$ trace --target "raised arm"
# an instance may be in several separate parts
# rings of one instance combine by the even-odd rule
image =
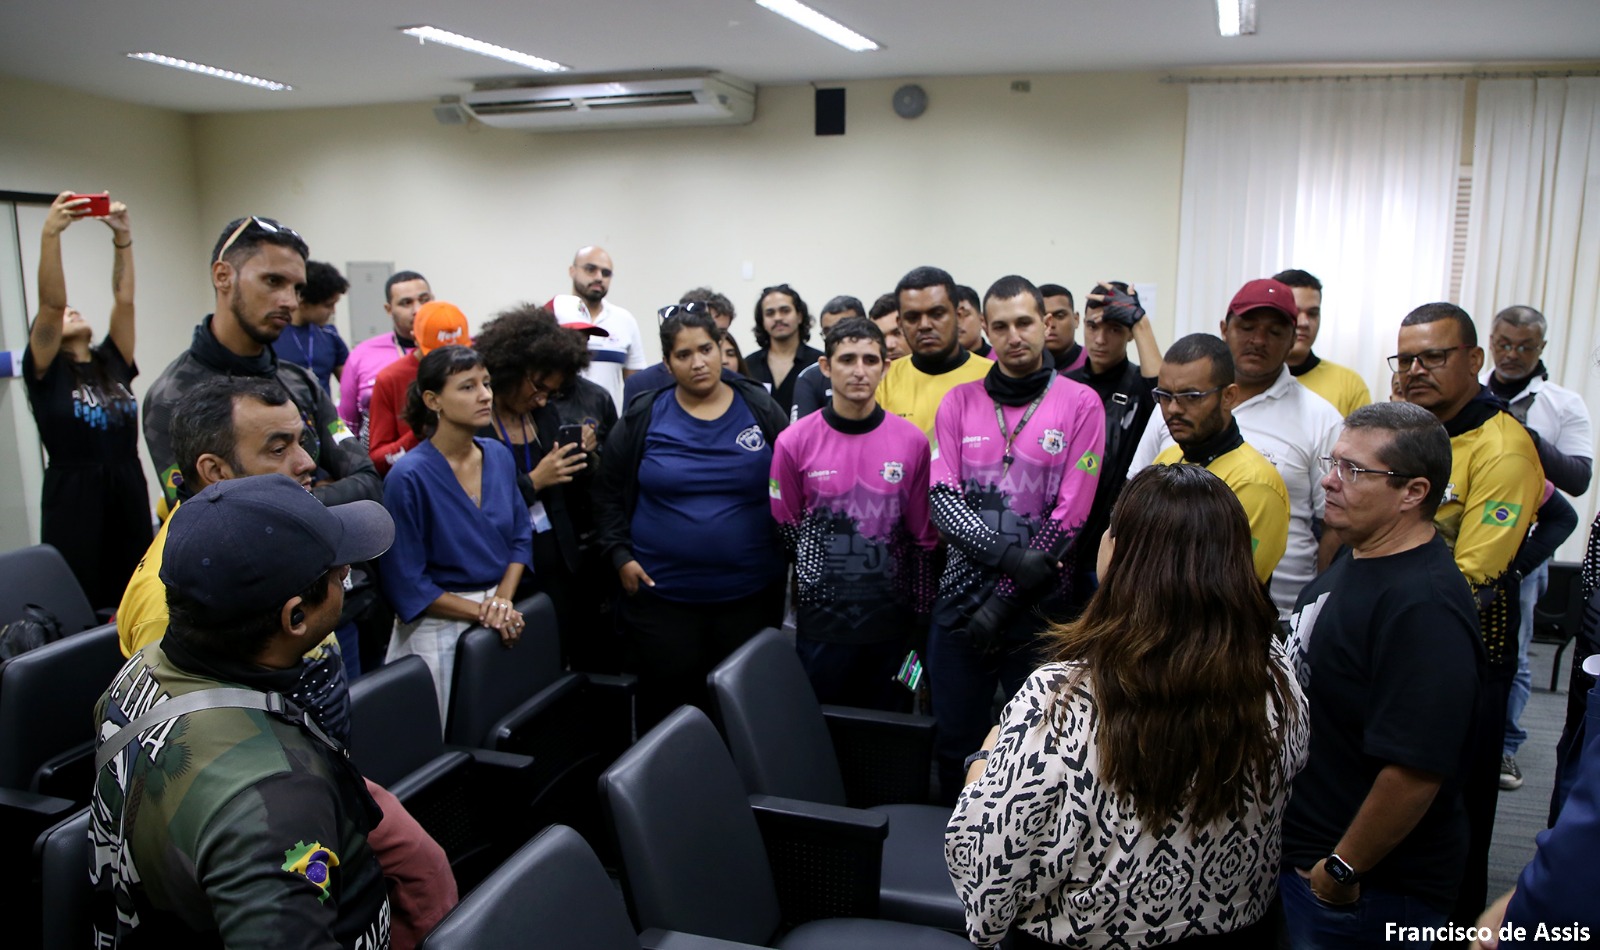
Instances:
[[[29,347],[32,352],[35,378],[42,378],[59,353],[67,304],[67,297],[60,242],[60,234],[87,210],[88,199],[72,199],[73,192],[67,191],[58,195],[47,214],[42,233],[37,285],[39,300],[39,309],[30,332]]]
[[[135,362],[135,277],[131,230],[127,206],[121,202],[112,202],[110,215],[103,219],[112,232],[114,253],[112,277],[113,305],[110,318],[109,337],[130,367]]]

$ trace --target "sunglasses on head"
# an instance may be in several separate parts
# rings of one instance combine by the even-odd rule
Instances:
[[[710,314],[710,308],[707,304],[698,302],[671,304],[657,310],[658,322],[662,323],[678,314]]]
[[[244,218],[222,245],[217,254],[214,263],[221,262],[230,248],[242,237],[253,228],[259,233],[276,235],[281,234],[292,238],[300,244],[305,245],[304,239],[294,230],[267,219],[252,215]]]

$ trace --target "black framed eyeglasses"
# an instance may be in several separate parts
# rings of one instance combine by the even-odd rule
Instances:
[[[1457,351],[1473,349],[1472,344],[1464,344],[1453,347],[1426,350],[1416,354],[1398,354],[1388,357],[1387,362],[1393,372],[1400,373],[1407,373],[1411,371],[1414,364],[1419,363],[1424,370],[1437,370],[1447,363],[1451,354]]]
[[[1220,392],[1223,387],[1215,387],[1204,391],[1190,391],[1175,393],[1158,388],[1151,391],[1154,398],[1163,406],[1175,401],[1181,408],[1193,408],[1208,396]]]
[[[657,310],[658,323],[663,323],[675,315],[680,314],[700,314],[711,315],[711,310],[708,304],[697,302],[670,304]]]
[[[1376,475],[1406,479],[1425,476],[1414,475],[1388,470],[1380,470],[1362,467],[1344,459],[1336,459],[1327,455],[1319,458],[1324,476],[1330,472],[1337,472],[1339,480],[1345,484],[1354,484],[1359,476],[1365,474]]]
[[[288,236],[304,247],[305,242],[302,236],[291,228],[277,223],[271,220],[252,215],[243,219],[222,245],[217,254],[214,263],[221,262],[229,249],[242,237],[253,228],[261,233]]]

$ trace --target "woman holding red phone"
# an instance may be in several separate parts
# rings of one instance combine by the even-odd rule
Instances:
[[[562,328],[545,309],[527,305],[500,313],[482,328],[474,344],[489,371],[494,400],[494,418],[479,434],[500,441],[511,451],[518,473],[518,482],[533,527],[531,576],[526,576],[521,594],[544,592],[553,599],[566,657],[572,657],[573,638],[578,632],[571,599],[580,565],[579,536],[570,514],[569,491],[586,491],[590,470],[583,432],[562,424],[557,408],[549,401],[590,362],[584,336]]]
[[[41,540],[60,549],[95,609],[117,607],[128,580],[152,540],[152,522],[145,478],[138,457],[138,408],[130,386],[136,375],[133,242],[126,205],[105,198],[64,192],[53,201],[43,226],[38,276],[39,307],[23,358],[23,374],[34,418],[48,458],[43,484]],[[76,219],[98,216],[111,230],[113,306],[107,335],[96,345],[92,326],[68,304],[60,236]]]

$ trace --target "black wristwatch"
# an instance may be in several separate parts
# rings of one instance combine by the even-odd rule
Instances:
[[[1330,854],[1324,861],[1324,868],[1333,879],[1342,886],[1352,886],[1360,882],[1361,874],[1336,854]]]

